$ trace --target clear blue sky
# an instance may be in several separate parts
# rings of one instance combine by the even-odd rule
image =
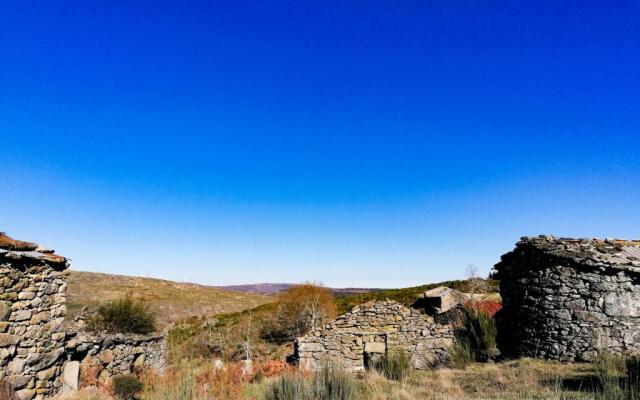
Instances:
[[[467,264],[476,264],[484,274],[524,234],[640,238],[640,4],[636,1],[279,1],[0,1],[0,163],[1,167],[0,228],[17,238],[38,241],[73,259],[73,269],[159,277],[214,284],[316,280],[335,286],[402,286],[462,277]]]

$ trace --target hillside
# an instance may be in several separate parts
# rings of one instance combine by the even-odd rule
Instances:
[[[296,285],[291,283],[258,283],[254,284],[234,285],[223,286],[219,286],[220,289],[247,293],[254,293],[268,295],[276,294],[286,290]],[[333,292],[335,296],[341,296],[346,295],[368,293],[373,291],[382,290],[380,289],[358,288],[330,288]]]
[[[407,306],[413,305],[423,292],[441,286],[446,286],[464,292],[469,292],[468,280],[456,280],[452,281],[447,281],[406,288],[379,290],[363,293],[359,293],[340,296],[336,298],[338,314],[342,314],[347,312],[357,305],[373,300],[384,300],[388,299],[397,301]],[[487,279],[487,293],[496,293],[498,290],[498,281],[491,279]]]
[[[72,318],[80,311],[83,306],[111,300],[121,297],[129,292],[146,302],[157,315],[160,326],[165,326],[174,321],[191,316],[198,316],[237,312],[271,302],[273,298],[258,294],[250,293],[232,292],[215,287],[186,283],[178,283],[159,279],[114,275],[99,273],[75,271],[71,271],[68,281],[67,300],[68,317]]]

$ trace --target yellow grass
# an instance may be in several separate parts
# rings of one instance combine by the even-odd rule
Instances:
[[[159,327],[164,327],[173,322],[193,316],[211,315],[241,311],[274,301],[273,297],[249,293],[230,292],[213,287],[186,283],[178,283],[164,280],[148,278],[123,276],[88,272],[71,271],[68,279],[67,298],[68,318],[73,318],[83,306],[90,305],[123,297],[128,292],[132,292],[135,298],[145,301],[157,315]]]

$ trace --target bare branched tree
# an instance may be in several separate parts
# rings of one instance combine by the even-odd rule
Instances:
[[[478,268],[475,265],[471,264],[466,267],[465,274],[469,289],[469,292],[473,302],[475,299],[475,295],[478,293],[482,293],[486,292],[487,286],[486,280],[485,280],[479,276]]]
[[[248,323],[245,332],[245,336],[243,342],[241,343],[241,347],[244,354],[244,360],[252,360],[252,347],[251,343],[252,323],[252,317],[250,312],[249,314]]]

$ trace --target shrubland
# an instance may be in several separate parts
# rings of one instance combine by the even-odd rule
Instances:
[[[283,293],[273,302],[240,312],[221,314],[208,318],[187,318],[170,330],[168,340],[169,367],[164,374],[142,373],[140,387],[131,382],[129,395],[146,400],[238,400],[242,399],[267,400],[299,400],[312,399],[331,400],[504,399],[613,399],[636,400],[640,385],[640,359],[604,356],[594,364],[569,364],[529,359],[499,360],[495,345],[495,323],[492,317],[495,308],[483,303],[469,303],[464,311],[465,335],[460,337],[452,351],[451,363],[448,367],[426,371],[416,371],[410,368],[408,355],[392,349],[383,357],[374,361],[367,371],[356,374],[346,373],[330,363],[319,372],[301,372],[283,360],[292,353],[291,338],[303,334],[331,318],[343,308],[370,300],[390,298],[411,305],[423,291],[444,284],[463,291],[468,288],[462,280],[412,288],[344,296],[334,299],[325,288],[315,285],[303,285]],[[77,398],[113,399],[102,391]],[[490,280],[485,293],[494,290],[496,284]],[[114,386],[111,390],[111,397],[118,391]]]

